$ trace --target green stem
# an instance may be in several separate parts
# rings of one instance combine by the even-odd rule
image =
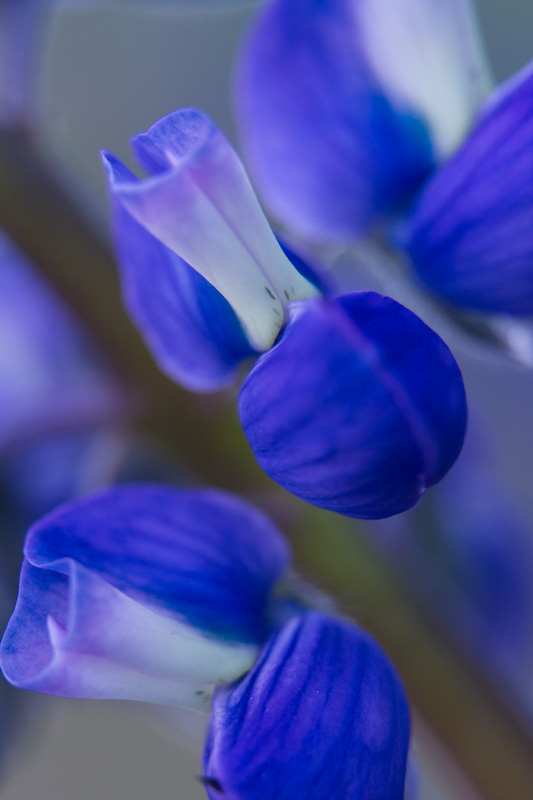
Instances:
[[[26,132],[0,129],[0,224],[77,313],[102,349],[128,393],[137,397],[136,426],[152,434],[180,459],[184,459],[204,482],[242,493],[268,492],[276,508],[285,507],[300,520],[293,535],[299,563],[332,588],[352,609],[363,625],[381,641],[398,668],[413,702],[464,768],[467,774],[489,800],[529,800],[533,783],[533,745],[526,726],[490,684],[483,680],[446,634],[439,629],[380,554],[341,517],[305,506],[274,487],[259,469],[248,448],[237,419],[233,397],[198,398],[182,391],[158,370],[122,306],[114,260],[107,242],[91,227],[77,203],[49,170]]]

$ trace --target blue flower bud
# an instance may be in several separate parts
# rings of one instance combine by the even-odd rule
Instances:
[[[409,716],[405,696],[393,669],[380,649],[370,638],[353,626],[314,611],[293,619],[271,637],[251,672],[232,686],[217,688],[213,700],[213,720],[205,754],[205,785],[210,800],[292,800],[297,797],[313,800],[399,800],[403,799],[409,732]]]
[[[294,305],[289,323],[279,343],[259,359],[242,386],[239,401],[239,414],[246,435],[260,465],[281,486],[314,505],[361,518],[378,518],[398,513],[414,505],[426,488],[441,479],[455,461],[463,442],[466,420],[466,402],[461,374],[452,355],[440,338],[409,310],[390,299],[373,293],[354,293],[329,301],[309,301]]]

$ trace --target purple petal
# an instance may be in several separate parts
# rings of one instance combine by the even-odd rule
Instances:
[[[194,391],[208,391],[218,388],[232,379],[237,365],[254,352],[245,338],[237,318],[225,298],[196,271],[152,235],[129,214],[116,194],[116,186],[128,180],[136,180],[123,165],[111,156],[104,156],[113,203],[113,228],[121,272],[125,302],[133,319],[142,333],[157,363],[172,379]]]
[[[407,3],[372,3],[367,0],[273,0],[259,14],[246,43],[238,68],[236,92],[237,109],[248,163],[263,200],[281,223],[309,241],[351,240],[372,223],[377,216],[396,210],[407,202],[434,165],[436,159],[458,144],[485,89],[484,73],[468,8],[464,0],[440,3],[429,0],[411,0]]]
[[[263,514],[243,501],[223,492],[204,490],[178,490],[163,486],[138,484],[105,490],[63,506],[43,519],[31,529],[26,541],[25,556],[35,566],[62,572],[62,559],[71,559],[108,582],[111,586],[143,603],[153,604],[178,614],[192,624],[216,634],[243,641],[262,641],[267,629],[266,606],[272,585],[288,569],[289,557],[287,544],[281,534]]]
[[[214,697],[212,728],[205,755],[206,790],[211,800],[290,800],[301,797],[307,800],[402,800],[409,738],[409,716],[404,694],[394,671],[381,650],[368,636],[353,626],[317,613],[309,613],[290,621],[272,637],[252,671],[233,686],[218,689]]]
[[[62,304],[60,300],[5,237],[0,236],[0,361],[0,448],[50,429],[111,417],[121,405],[121,399],[113,383],[104,372],[98,356],[76,320]]]
[[[70,559],[65,559],[42,570],[24,560],[17,604],[2,641],[0,656],[5,677],[15,686],[61,696],[124,699],[181,705],[207,710],[214,682],[234,678],[248,669],[254,660],[255,647],[227,643],[204,635],[190,626],[135,601],[92,572]]]
[[[533,310],[533,149],[531,133],[533,122],[533,65],[504,86],[490,99],[474,130],[458,153],[438,172],[421,193],[409,225],[407,248],[418,274],[431,290],[449,302],[472,309],[513,314],[531,314]]]
[[[166,487],[140,485],[107,490],[65,505],[36,524],[28,534],[17,604],[2,641],[0,656],[5,677],[16,686],[66,696],[130,699],[206,708],[215,684],[236,679],[253,665],[259,645],[270,631],[269,604],[273,585],[289,566],[288,547],[278,530],[259,512],[238,499],[217,491],[174,490]]]
[[[239,319],[251,347],[259,351],[268,349],[275,340],[283,322],[283,309],[289,301],[317,295],[315,288],[299,274],[284,255],[266,220],[240,161],[230,144],[207,116],[196,109],[183,109],[164,118],[133,140],[135,156],[151,176],[143,181],[138,180],[122,167],[115,168],[111,188],[114,200],[150,234],[183,259],[224,296]]]
[[[355,293],[328,302],[318,301],[295,304],[291,320],[279,344],[257,362],[243,385],[240,395],[239,412],[244,431],[260,465],[279,485],[314,505],[361,518],[376,518],[394,515],[414,505],[426,488],[441,479],[454,462],[462,446],[466,420],[466,403],[461,375],[454,358],[442,340],[415,315],[391,299],[372,293]]]

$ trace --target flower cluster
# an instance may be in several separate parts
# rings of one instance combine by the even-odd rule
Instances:
[[[530,222],[533,211],[533,150],[531,143],[533,72],[532,64],[491,94],[489,74],[468,0],[383,2],[368,0],[271,0],[259,13],[241,54],[236,87],[237,107],[247,160],[262,197],[277,219],[295,236],[307,243],[345,244],[385,223],[388,237],[410,260],[417,275],[436,297],[467,310],[521,315],[533,313],[533,230]]]
[[[141,181],[109,154],[104,154],[113,204],[114,227],[127,304],[160,366],[178,381],[197,391],[213,389],[228,379],[241,359],[262,352],[241,388],[238,411],[246,435],[260,465],[281,486],[312,504],[351,516],[379,519],[413,507],[423,492],[446,473],[460,452],[465,430],[466,406],[461,374],[444,342],[409,310],[390,299],[368,291],[327,298],[319,297],[320,278],[297,258],[291,262],[273,235],[235,151],[207,116],[193,108],[171,114],[132,140],[135,156],[151,176]]]
[[[408,263],[433,294],[445,303],[480,312],[520,315],[533,313],[533,150],[531,143],[533,72],[531,65],[493,93],[468,0],[269,0],[259,12],[243,48],[237,72],[236,101],[245,154],[259,192],[284,236],[274,234],[236,151],[208,115],[193,107],[172,112],[132,139],[134,158],[146,175],[140,178],[109,152],[103,153],[125,304],[162,371],[190,391],[215,392],[243,377],[237,407],[243,431],[259,465],[282,488],[313,505],[351,517],[381,520],[415,508],[426,490],[441,481],[456,461],[465,437],[467,406],[461,371],[446,344],[425,322],[395,300],[372,291],[338,291],[318,256],[369,237]],[[18,599],[0,646],[0,667],[13,686],[68,697],[123,699],[185,707],[210,714],[202,780],[210,800],[407,800],[410,726],[406,696],[390,662],[370,635],[322,606],[312,590],[293,576],[289,544],[268,517],[238,497],[212,489],[179,489],[145,482],[104,490],[59,506],[31,527],[25,541]],[[524,646],[523,610],[529,594],[520,579],[521,525],[502,551],[499,521],[512,519],[505,500],[476,461],[466,462],[433,494],[433,504],[381,527],[381,539],[410,569],[433,562],[416,543],[418,526],[433,525],[431,545],[447,553],[447,575],[426,597],[467,580],[471,593],[461,626],[450,603],[446,620],[500,674],[511,674]],[[22,283],[29,346],[6,347],[2,363],[0,448],[9,447],[21,431],[60,420],[76,429],[87,408],[108,414],[116,400],[78,357],[84,341],[20,266],[0,274],[1,331],[10,329],[21,310],[10,301],[10,282]],[[66,459],[32,447],[9,464],[13,485],[43,461],[58,465],[60,498],[74,496]],[[32,514],[40,483],[21,481]],[[79,393],[63,390],[80,370]],[[451,523],[442,508],[454,504],[457,511]],[[493,597],[501,585],[508,606]]]
[[[309,608],[290,591],[288,543],[269,519],[237,497],[211,490],[178,490],[156,485],[135,485],[105,491],[61,507],[36,524],[27,536],[17,605],[0,646],[3,673],[16,686],[64,696],[129,699],[209,710],[212,696],[212,720],[204,755],[205,789],[212,800],[225,797],[235,800],[306,797],[403,799],[409,732],[409,717],[405,697],[395,672],[378,646],[356,626]]]

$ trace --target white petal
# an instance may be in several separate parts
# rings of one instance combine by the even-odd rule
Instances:
[[[366,0],[354,0],[353,8],[364,49],[374,72],[388,97],[404,112],[412,111],[421,116],[429,127],[437,155],[442,158],[448,155],[459,145],[469,128],[474,115],[490,88],[490,80],[472,11],[467,0],[381,0],[377,3]]]
[[[194,152],[178,153],[171,149],[165,150],[169,169],[142,182],[121,185],[120,198],[130,214],[152,234],[187,262],[226,298],[236,313],[252,346],[259,351],[270,349],[284,321],[284,308],[289,302],[315,296],[319,293],[293,266],[282,251],[266,219],[240,160],[227,140],[206,116],[195,110],[185,110],[172,115],[178,127],[182,119],[188,126],[192,117],[201,130],[202,142]],[[136,137],[139,143],[151,138],[148,134]]]
[[[68,696],[125,699],[181,705],[206,711],[215,684],[232,681],[251,668],[257,655],[257,647],[229,642],[206,634],[186,623],[148,608],[119,591],[93,573],[76,564],[69,579],[69,612],[66,628],[50,615],[47,622],[52,657],[44,669],[24,684],[26,688],[33,688]]]

